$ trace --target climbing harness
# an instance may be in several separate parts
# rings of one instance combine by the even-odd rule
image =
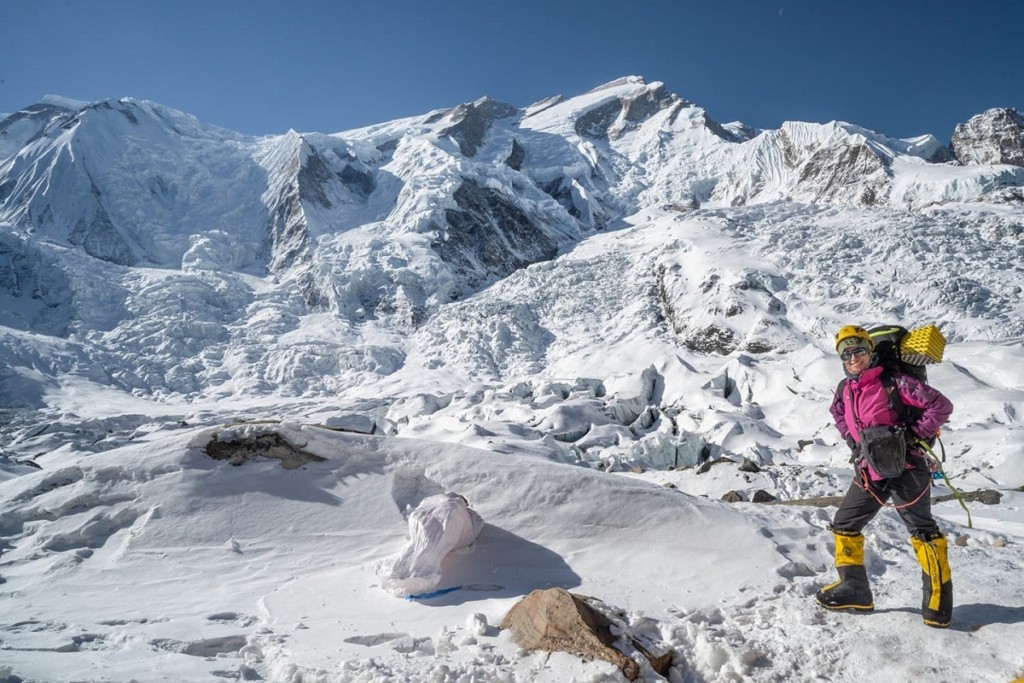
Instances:
[[[971,514],[960,491],[953,486],[942,467],[941,461],[934,451],[924,440],[918,439],[913,443],[920,448],[923,456],[935,469],[935,474],[941,478],[967,514],[968,528],[973,528]],[[873,491],[865,468],[858,468],[861,478],[860,486],[872,496],[881,506],[897,510],[911,507],[920,501],[930,490],[932,483],[930,478],[921,493],[911,501],[903,504],[886,503]],[[944,454],[944,447],[939,439],[940,446]]]

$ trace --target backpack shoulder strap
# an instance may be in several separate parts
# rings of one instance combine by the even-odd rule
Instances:
[[[918,417],[910,407],[906,405],[901,396],[892,371],[886,368],[881,375],[881,381],[886,391],[889,408],[899,415],[900,424],[906,427],[909,427],[916,423]]]

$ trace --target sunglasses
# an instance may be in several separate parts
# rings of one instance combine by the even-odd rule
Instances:
[[[869,353],[868,350],[862,347],[855,348],[844,351],[839,356],[844,363],[854,358],[860,357]]]

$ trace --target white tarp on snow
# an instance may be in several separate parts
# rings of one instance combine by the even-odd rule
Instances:
[[[484,524],[483,519],[472,509],[461,495],[450,492],[426,497],[411,513],[408,519],[410,538],[407,544],[397,558],[381,562],[377,570],[382,587],[398,595],[418,595],[432,591],[438,587],[441,581],[441,565],[445,557],[453,551],[467,547],[474,543]]]

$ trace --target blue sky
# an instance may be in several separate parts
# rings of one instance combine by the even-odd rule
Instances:
[[[625,75],[640,75],[701,106],[720,123],[739,120],[760,128],[776,128],[785,120],[821,122],[840,119],[901,138],[930,132],[947,142],[956,124],[993,106],[1024,108],[1024,2],[1017,0],[455,0],[286,0],[0,0],[4,36],[0,44],[0,113],[10,113],[52,94],[89,101],[125,97],[156,101],[194,115],[201,121],[249,134],[343,130],[449,107],[486,95],[520,106],[557,94],[572,96]]]

